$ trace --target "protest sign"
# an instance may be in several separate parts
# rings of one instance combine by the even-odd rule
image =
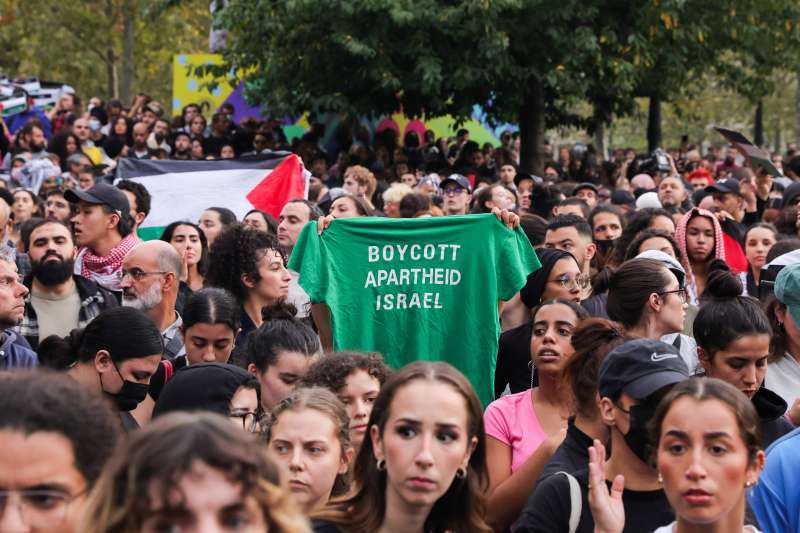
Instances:
[[[313,222],[305,227],[293,250],[289,266],[300,273],[299,282],[314,303],[325,302],[331,307],[334,348],[381,352],[391,366],[397,368],[416,360],[439,360],[451,363],[468,377],[485,405],[493,399],[493,380],[499,334],[498,301],[510,299],[525,283],[529,273],[539,268],[540,264],[527,238],[519,228],[513,231],[502,225],[493,214],[411,219],[361,218],[334,220],[320,237]]]

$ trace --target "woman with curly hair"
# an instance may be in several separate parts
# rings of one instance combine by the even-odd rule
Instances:
[[[242,316],[241,332],[237,337],[237,345],[242,345],[248,334],[262,324],[262,308],[286,299],[291,276],[285,266],[285,260],[276,237],[261,231],[251,229],[241,224],[235,224],[219,235],[209,254],[209,264],[204,285],[226,289],[236,297],[243,311]]]
[[[236,427],[220,415],[208,413],[174,413],[157,420],[121,443],[89,497],[81,531],[88,533],[117,533],[177,531],[194,531],[202,524],[212,525],[218,531],[234,530],[246,533],[309,533],[310,526],[294,505],[288,492],[281,487],[279,473],[260,440]]]
[[[356,451],[360,448],[367,432],[367,423],[375,400],[383,384],[391,372],[379,353],[371,353],[345,351],[327,355],[312,365],[300,385],[310,387],[316,386],[323,387],[335,393],[344,405],[349,419],[349,432],[351,442]]]

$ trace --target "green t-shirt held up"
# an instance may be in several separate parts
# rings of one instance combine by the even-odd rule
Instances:
[[[499,334],[498,301],[509,299],[523,287],[529,274],[541,266],[537,257],[522,229],[509,230],[492,214],[411,219],[353,218],[336,220],[319,236],[315,222],[305,225],[292,252],[288,267],[300,273],[299,283],[314,304],[324,302],[331,308],[334,346],[336,350],[376,351],[383,354],[388,364],[396,368],[417,360],[446,361],[462,371],[471,381],[485,406],[493,399],[493,383]]]

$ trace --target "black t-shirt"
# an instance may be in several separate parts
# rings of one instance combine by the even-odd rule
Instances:
[[[535,371],[533,385],[531,379],[531,370],[529,365],[531,360],[530,347],[533,323],[529,322],[515,328],[503,332],[499,338],[495,377],[495,398],[500,398],[507,384],[512,393],[523,392],[539,383]]]
[[[513,531],[515,533],[567,533],[569,529],[569,520],[571,509],[569,481],[564,474],[556,474],[538,484],[533,496],[524,509]],[[672,523],[675,517],[663,490],[639,492],[626,489],[623,493],[623,500],[625,516],[624,533],[638,533],[651,532],[662,526]],[[588,501],[588,470],[584,469],[573,474],[581,487],[582,505],[577,533],[594,533],[594,524]],[[609,488],[611,483],[607,481]]]
[[[609,318],[606,310],[607,302],[607,294],[595,294],[581,302],[581,306],[588,312],[591,317],[605,318]]]
[[[588,462],[588,449],[593,443],[592,438],[587,435],[574,425],[574,419],[570,419],[568,423],[567,433],[565,438],[548,461],[543,470],[539,478],[539,484],[546,478],[560,471],[567,472],[571,474],[587,468]]]
[[[337,526],[329,522],[325,521],[318,520],[314,520],[312,523],[312,527],[313,533],[342,533],[342,530]]]

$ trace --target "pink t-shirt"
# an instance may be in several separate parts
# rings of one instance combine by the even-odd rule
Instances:
[[[522,392],[501,397],[490,404],[484,412],[484,422],[486,435],[494,438],[511,447],[512,451],[512,458],[511,471],[514,472],[531,456],[547,437],[540,424],[533,407],[532,396],[532,388]]]

